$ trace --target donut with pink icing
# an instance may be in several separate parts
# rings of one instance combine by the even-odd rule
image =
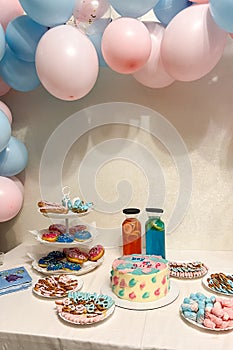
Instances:
[[[65,225],[61,224],[53,224],[49,226],[49,231],[57,231],[62,234],[64,234],[66,231],[66,229]]]
[[[97,245],[93,247],[89,250],[88,257],[90,261],[96,261],[98,260],[104,255],[105,251],[104,247],[103,246],[99,244],[100,245]]]
[[[50,242],[54,242],[56,241],[58,236],[59,236],[59,232],[57,231],[46,231],[42,234],[42,238],[41,236],[42,240],[44,240]]]
[[[74,235],[77,231],[78,232],[87,230],[87,226],[85,225],[76,225],[69,228],[69,233]]]
[[[88,260],[88,254],[79,250],[74,249],[70,249],[67,253],[66,251],[66,259],[71,262],[79,264],[82,264]]]

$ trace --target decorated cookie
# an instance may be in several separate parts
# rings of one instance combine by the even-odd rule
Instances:
[[[58,314],[65,320],[75,324],[89,324],[98,322],[106,318],[108,314],[109,310],[114,308],[114,302],[111,297],[102,294],[98,295],[95,293],[73,292],[69,292],[68,297],[60,301],[58,300],[55,301]]]

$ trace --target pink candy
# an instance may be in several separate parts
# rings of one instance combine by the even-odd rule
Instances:
[[[205,327],[213,329],[216,327],[215,323],[213,322],[209,319],[205,318],[204,321],[204,323],[203,323]]]
[[[233,300],[232,300],[217,298],[213,308],[210,310],[205,310],[205,316],[204,323],[203,323],[205,327],[212,329],[216,328],[220,329],[224,329],[228,328],[233,327]]]

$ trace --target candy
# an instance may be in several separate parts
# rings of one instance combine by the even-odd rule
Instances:
[[[189,298],[184,298],[183,302],[181,305],[181,310],[183,314],[187,319],[197,322],[198,324],[202,324],[206,327],[212,329],[218,328],[219,329],[223,329],[230,328],[233,323],[233,300],[229,299],[215,298],[214,296],[208,297],[201,293],[191,293]],[[195,308],[195,304],[198,306]]]

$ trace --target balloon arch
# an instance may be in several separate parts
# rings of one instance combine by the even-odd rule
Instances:
[[[209,73],[222,57],[228,36],[233,37],[233,0],[227,0],[94,0],[0,0],[0,97],[12,89],[23,92],[31,91],[42,84],[49,93],[59,99],[67,101],[77,100],[87,95],[95,85],[100,67],[106,66],[119,73],[132,75],[136,81],[150,88],[162,88],[170,85],[175,81],[193,81],[199,79]],[[24,169],[27,163],[27,151],[24,145],[11,135],[11,114],[7,106],[0,102],[0,209],[0,222],[7,221],[16,215],[22,206],[23,196],[23,185],[14,176]],[[155,20],[143,21],[143,16],[152,10]],[[113,9],[117,15],[112,18]]]

